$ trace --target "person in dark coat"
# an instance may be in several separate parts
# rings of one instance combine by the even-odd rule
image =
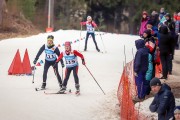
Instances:
[[[43,75],[43,82],[41,88],[41,89],[45,89],[46,87],[47,74],[50,66],[52,66],[54,70],[54,72],[58,80],[59,86],[61,89],[62,85],[62,80],[58,71],[58,65],[57,63],[54,67],[54,65],[57,59],[57,55],[58,56],[60,55],[60,51],[59,51],[58,47],[55,46],[53,42],[54,38],[54,36],[50,35],[47,38],[47,44],[43,44],[41,48],[39,50],[33,62],[35,64],[36,64],[40,56],[43,52],[44,50],[45,52],[45,61]],[[62,59],[61,62],[61,66],[64,67],[64,63]]]
[[[168,120],[173,119],[174,113],[175,103],[175,99],[173,93],[171,92],[171,88],[166,84],[161,84],[161,81],[157,78],[156,77],[152,79],[150,83],[151,89],[153,93],[154,91],[155,95],[155,96],[152,102],[149,107],[150,111],[152,112],[156,112],[158,115],[158,120]]]
[[[146,72],[148,69],[148,48],[145,47],[145,43],[144,40],[140,39],[138,40],[136,40],[135,43],[137,50],[135,57],[134,64],[135,80],[137,88],[138,94],[138,99],[144,99],[145,95],[144,84],[146,73]],[[135,101],[137,101],[136,99]]]
[[[174,47],[173,46],[173,39],[170,34],[169,32],[168,34],[168,30],[167,26],[164,26],[164,25],[160,27],[159,34],[159,41],[160,57],[162,65],[163,77],[162,75],[161,79],[167,79],[167,78],[169,67],[171,67],[171,63],[169,61],[172,59]]]

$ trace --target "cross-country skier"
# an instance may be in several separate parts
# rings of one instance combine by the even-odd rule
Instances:
[[[54,38],[54,36],[50,35],[47,38],[47,45],[44,44],[39,50],[36,56],[34,61],[32,62],[35,64],[36,64],[38,60],[40,55],[41,55],[44,50],[45,52],[45,61],[43,75],[43,82],[41,88],[41,89],[45,89],[46,85],[47,73],[50,66],[53,66],[54,71],[56,76],[57,76],[60,88],[62,87],[62,81],[58,71],[58,65],[57,63],[54,67],[54,65],[57,59],[57,55],[58,56],[60,55],[60,51],[59,51],[58,47],[55,46],[53,42]],[[64,67],[64,63],[62,59],[61,62],[62,68]]]
[[[87,44],[89,35],[91,35],[95,45],[97,51],[100,52],[100,48],[99,50],[97,43],[95,39],[95,33],[94,35],[95,31],[95,28],[97,28],[97,24],[93,21],[92,22],[92,18],[93,17],[89,16],[88,15],[87,20],[86,22],[81,22],[81,24],[80,22],[81,26],[86,25],[87,32],[86,37],[84,51],[88,50],[87,49]]]
[[[62,87],[58,93],[63,94],[66,90],[66,88],[68,81],[71,71],[73,71],[74,78],[75,82],[76,94],[79,94],[80,92],[80,88],[78,74],[78,63],[77,56],[81,58],[82,60],[82,64],[85,65],[85,63],[84,56],[80,53],[78,51],[74,50],[71,49],[71,43],[69,42],[65,42],[65,51],[61,53],[56,62],[55,65],[58,64],[59,61],[62,60],[63,56],[65,58],[66,66],[65,78],[63,82]]]

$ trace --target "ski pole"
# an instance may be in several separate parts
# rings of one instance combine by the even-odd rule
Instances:
[[[104,94],[105,96],[105,93],[95,78],[87,67],[88,66],[84,65],[90,74],[92,76],[94,80],[97,84],[101,90]]]
[[[63,67],[62,69],[62,81],[63,79]]]
[[[103,41],[101,34],[100,33],[100,37],[104,48],[105,53],[107,53],[106,48]],[[99,32],[100,32],[98,28],[97,27],[98,31]]]
[[[33,76],[32,85],[34,82],[35,70],[36,68],[34,63],[34,67],[33,70],[34,68],[33,72]]]

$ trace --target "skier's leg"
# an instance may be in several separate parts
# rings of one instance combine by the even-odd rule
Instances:
[[[43,75],[43,80],[42,87],[40,87],[44,89],[46,87],[47,73],[50,66],[50,64],[46,61],[45,61]]]
[[[84,50],[85,52],[87,49],[87,45],[88,39],[90,34],[88,32],[86,35],[85,45]]]
[[[66,68],[65,74],[65,78],[63,82],[63,87],[66,87],[67,85],[67,83],[69,79],[70,74],[72,70],[72,68]]]
[[[53,67],[56,77],[57,77],[60,88],[62,87],[62,80],[59,73],[58,69],[58,65],[57,63],[55,67],[54,65],[54,69]]]
[[[81,91],[80,90],[79,80],[78,75],[78,66],[76,66],[73,68],[73,72],[75,83],[75,87],[77,92]]]
[[[100,51],[97,45],[97,43],[95,39],[95,34],[93,33],[91,33],[91,35],[93,39],[96,49],[98,52]]]

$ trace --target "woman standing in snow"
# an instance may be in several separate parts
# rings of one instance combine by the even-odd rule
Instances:
[[[87,20],[86,22],[81,22],[81,24],[80,22],[81,26],[86,25],[87,32],[86,37],[84,51],[88,50],[87,49],[87,44],[89,35],[91,35],[95,45],[97,51],[100,52],[100,48],[99,50],[97,43],[95,39],[95,33],[94,35],[95,29],[97,26],[95,22],[91,20],[93,19],[91,18],[93,17],[89,16],[88,15]]]
[[[140,26],[139,35],[142,36],[144,31],[147,29],[146,26],[146,25],[148,21],[148,15],[146,11],[143,11],[142,16],[141,25]]]

